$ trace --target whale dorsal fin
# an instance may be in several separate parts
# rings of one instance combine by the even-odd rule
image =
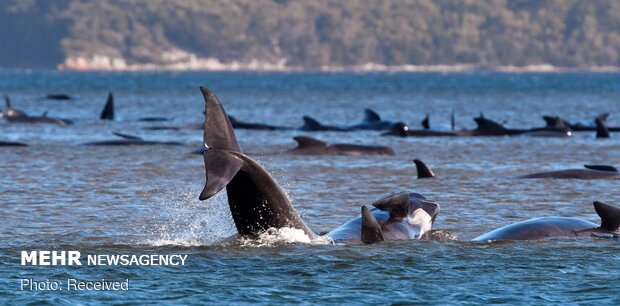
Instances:
[[[483,114],[481,112],[480,117],[474,118],[475,123],[476,122],[478,130],[492,130],[496,129],[503,130],[506,128],[501,124],[492,120],[484,118]]]
[[[319,129],[322,125],[315,119],[309,116],[304,116],[303,118],[304,124],[301,129],[302,130],[315,130]]]
[[[10,98],[6,95],[4,95],[6,109],[8,109],[12,108]]]
[[[199,87],[202,93],[205,101],[205,118],[203,140],[203,144],[205,148],[204,157],[206,181],[205,186],[199,197],[200,200],[205,200],[211,197],[225,187],[232,180],[243,165],[243,160],[234,154],[242,153],[240,147],[237,141],[231,124],[218,98],[207,87]]]
[[[314,138],[309,137],[305,136],[297,136],[293,138],[298,144],[298,148],[322,147],[326,147],[328,145],[327,143]]]
[[[380,226],[378,222],[370,210],[364,205],[361,209],[361,216],[362,220],[361,231],[361,238],[362,242],[367,243],[375,243],[379,242],[384,241],[384,237]]]
[[[620,226],[620,208],[607,204],[597,201],[593,202],[595,210],[601,219],[601,228],[610,231],[617,231]]]
[[[602,121],[602,122],[606,122],[607,119],[609,115],[609,113],[604,113],[602,114],[601,114],[595,118],[595,120],[598,119]]]
[[[423,119],[421,123],[424,129],[428,130],[429,128],[430,130],[430,115],[427,114],[425,118]]]
[[[595,121],[596,127],[596,138],[609,138],[610,136],[609,130],[608,129],[604,122],[604,121],[597,117]]]
[[[131,140],[135,140],[142,141],[143,139],[137,136],[130,135],[117,132],[112,132],[113,135],[126,139]]]
[[[618,172],[617,168],[614,167],[609,165],[584,165],[585,168],[588,169],[602,171],[614,172]]]
[[[413,160],[416,165],[417,171],[417,176],[419,179],[424,178],[431,178],[435,176],[435,175],[431,169],[427,167],[425,163],[418,159]]]
[[[115,115],[114,112],[114,98],[112,92],[109,92],[109,94],[105,105],[100,115],[100,119],[103,120],[114,120]]]
[[[554,128],[565,127],[566,127],[566,125],[564,121],[560,118],[557,116],[550,116],[546,115],[542,117],[543,119],[546,123],[546,127]]]
[[[399,218],[406,218],[408,214],[409,210],[409,194],[405,192],[401,192],[403,193],[398,193],[372,203],[373,206],[383,211],[386,211],[390,213],[390,219]]]
[[[48,116],[48,111],[47,110],[45,111],[41,114],[41,117],[45,117],[44,118]]]
[[[367,122],[374,122],[381,121],[381,117],[376,112],[371,109],[368,109],[368,108],[364,110],[364,121]]]
[[[453,109],[451,113],[451,130],[454,131],[455,129],[455,110]]]

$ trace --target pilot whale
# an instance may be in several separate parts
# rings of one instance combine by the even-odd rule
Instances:
[[[206,183],[199,197],[200,200],[207,200],[225,188],[229,206],[238,234],[244,237],[256,237],[271,228],[292,228],[302,231],[311,239],[319,237],[300,217],[284,191],[266,170],[253,159],[242,153],[231,124],[218,98],[208,88],[200,87],[205,101],[205,118],[203,138]],[[374,203],[375,209],[371,210],[362,206],[362,215],[326,235],[334,241],[360,241],[368,243],[378,242],[388,239],[410,239],[410,237],[418,237],[430,229],[439,209],[439,205],[420,196],[404,193],[391,196]],[[352,234],[342,235],[345,231]]]
[[[472,136],[512,136],[517,135],[521,136],[542,137],[569,137],[572,135],[572,131],[569,127],[563,126],[547,126],[538,128],[524,129],[516,129],[506,128],[501,124],[492,120],[485,118],[482,112],[479,117],[473,118],[477,125],[476,129],[472,131]]]
[[[321,155],[325,154],[344,155],[395,155],[394,150],[389,147],[383,146],[378,146],[360,145],[343,143],[331,144],[321,141],[317,139],[305,136],[297,136],[293,138],[298,144],[296,148],[285,151],[290,154],[311,155]]]
[[[73,123],[71,120],[63,119],[48,117],[46,112],[41,116],[29,116],[24,112],[20,110],[13,108],[9,97],[5,95],[5,103],[6,107],[3,116],[8,121],[12,123],[19,123],[42,124],[55,124],[63,126],[65,125],[69,125]]]
[[[584,165],[584,169],[569,169],[553,171],[541,172],[524,175],[517,178],[544,178],[567,179],[615,179],[620,178],[620,172],[614,167],[606,165]]]
[[[560,217],[551,217],[532,219],[508,225],[474,238],[473,241],[483,242],[494,241],[521,240],[538,240],[553,237],[567,237],[590,236],[612,238],[616,238],[620,236],[619,228],[620,224],[620,208],[600,202],[596,201],[593,204],[596,212],[599,216],[601,220],[600,226],[588,221],[576,218]]]
[[[152,141],[145,140],[140,137],[124,134],[116,132],[111,133],[123,139],[110,140],[91,142],[86,143],[83,145],[94,146],[121,146],[144,145],[183,145],[179,142]]]

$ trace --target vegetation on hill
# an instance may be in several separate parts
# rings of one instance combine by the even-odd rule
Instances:
[[[157,0],[105,0],[93,1],[71,0],[5,0],[0,3],[0,67],[53,67],[69,59],[84,58],[92,61],[97,55],[107,63],[123,65],[142,64],[162,65],[211,58],[227,63],[233,62],[246,63],[255,61],[314,69],[324,66],[352,66],[373,63],[385,65],[447,65],[468,64],[484,66],[518,66],[548,64],[565,67],[620,66],[620,1],[610,0],[420,0],[376,1],[352,0],[192,0],[177,1]]]

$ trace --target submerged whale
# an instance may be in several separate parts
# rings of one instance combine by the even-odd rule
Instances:
[[[616,179],[620,178],[620,173],[615,167],[604,165],[584,165],[584,169],[569,169],[534,173],[517,177],[520,178],[544,178],[567,179]]]
[[[205,119],[203,139],[205,149],[203,157],[205,166],[206,183],[198,199],[206,200],[225,188],[232,217],[239,235],[247,237],[255,237],[271,228],[293,228],[301,231],[311,239],[319,236],[310,229],[298,214],[283,190],[266,170],[253,159],[242,153],[231,124],[219,100],[208,88],[200,87],[205,101]],[[327,234],[333,241],[350,241],[377,242],[387,239],[409,239],[414,236],[420,237],[426,230],[430,229],[439,209],[439,205],[420,196],[403,193],[395,195],[374,203],[376,209],[370,210],[366,207],[362,207],[362,215],[354,220]],[[345,231],[353,235],[336,235]]]
[[[280,130],[290,130],[294,129],[294,128],[282,126],[278,126],[258,123],[254,123],[241,121],[229,115],[229,119],[234,129],[242,129],[263,130],[267,130],[271,131]]]
[[[73,97],[67,94],[61,93],[54,93],[50,94],[48,94],[44,97],[47,99],[52,100],[72,100],[73,98]]]
[[[474,238],[473,241],[483,242],[494,241],[523,240],[536,240],[553,237],[567,237],[590,236],[612,238],[616,238],[620,236],[619,228],[620,224],[620,209],[614,206],[596,201],[593,204],[596,212],[599,216],[601,220],[600,226],[588,221],[576,218],[560,217],[551,217],[532,219],[508,225]]]
[[[383,146],[377,146],[361,145],[341,143],[334,144],[330,144],[311,137],[301,136],[297,136],[293,138],[298,144],[296,148],[285,151],[290,154],[311,155],[322,155],[326,154],[343,155],[395,155],[394,150],[389,147]]]
[[[8,122],[15,123],[43,124],[55,124],[63,126],[65,125],[69,125],[73,123],[71,120],[56,118],[48,117],[46,112],[41,116],[29,116],[24,112],[20,110],[13,108],[9,97],[5,95],[5,110],[3,116]]]
[[[4,141],[0,141],[0,147],[24,147],[29,145],[23,143],[17,142]]]
[[[115,132],[111,133],[123,139],[119,139],[84,143],[84,145],[93,146],[121,146],[144,145],[183,145],[179,142],[152,141],[148,141],[136,136],[129,135]]]

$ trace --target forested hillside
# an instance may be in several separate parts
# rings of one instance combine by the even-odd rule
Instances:
[[[60,64],[74,69],[148,67],[204,68],[231,67],[267,68],[297,67],[305,69],[319,69],[323,67],[350,67],[372,63],[392,66],[405,65],[451,65],[468,64],[482,67],[539,65],[546,64],[563,67],[620,66],[620,1],[610,0],[452,0],[438,1],[424,0],[374,1],[352,0],[192,0],[175,1],[161,0],[107,0],[91,1],[69,0],[2,0],[0,6],[0,67],[55,67]]]

